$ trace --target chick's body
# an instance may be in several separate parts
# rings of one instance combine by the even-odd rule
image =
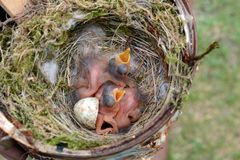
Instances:
[[[107,84],[102,87],[96,95],[100,100],[100,104],[99,113],[97,118],[96,131],[99,134],[117,133],[119,130],[130,126],[132,122],[136,121],[140,118],[141,114],[139,107],[140,103],[139,94],[137,89],[135,88],[126,88],[122,89],[115,85]],[[124,94],[119,101],[115,101],[115,103],[111,106],[106,105],[106,99],[104,99],[104,96],[111,96],[112,92],[116,88],[120,90],[124,90]],[[111,125],[110,127],[106,128],[102,128],[102,127],[105,122]]]
[[[120,109],[119,102],[117,102],[113,93],[114,90],[120,90],[123,88],[111,83],[107,83],[103,85],[96,94],[95,97],[99,98],[100,102],[99,112],[98,114],[96,126],[96,131],[99,135],[100,134],[117,133],[118,131],[117,124],[114,118]],[[107,128],[103,129],[102,127],[104,123],[105,122],[111,125],[112,127]]]
[[[77,45],[78,54],[75,54],[73,58],[72,65],[70,73],[69,82],[69,86],[77,91],[79,98],[84,98],[93,96],[101,85],[106,82],[110,81],[118,85],[124,85],[121,79],[117,79],[115,74],[109,72],[112,66],[109,66],[109,58],[105,56],[102,52],[102,48],[105,43],[105,39],[107,38],[106,34],[104,30],[101,26],[90,24],[92,25],[87,25],[80,30],[79,34],[77,34],[78,38]]]
[[[131,123],[136,121],[140,118],[141,114],[141,112],[139,108],[140,104],[140,100],[138,94],[139,91],[135,88],[126,88],[125,90],[125,94],[121,101],[120,100],[119,106],[119,110],[117,114],[114,118],[116,122],[119,129],[122,129],[130,126]]]
[[[115,84],[120,86],[124,86],[126,84],[120,80],[117,79],[108,72],[108,62],[106,59],[97,57],[87,57],[82,59],[83,64],[82,62],[81,69],[86,71],[81,73],[85,75],[77,75],[80,77],[77,82],[74,86],[77,90],[77,92],[79,96],[79,98],[84,98],[93,96],[103,84],[109,81],[110,81]]]

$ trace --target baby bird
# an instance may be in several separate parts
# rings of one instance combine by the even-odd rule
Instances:
[[[131,123],[135,122],[140,118],[141,114],[140,108],[139,107],[142,100],[140,91],[136,88],[128,88],[124,89],[125,93],[124,97],[121,100],[119,104],[120,108],[117,114],[114,118],[117,124],[118,129],[122,129],[130,126]]]
[[[101,134],[116,133],[118,132],[118,126],[114,118],[120,109],[119,103],[123,97],[125,93],[125,91],[121,88],[115,85],[110,83],[106,83],[100,88],[98,92],[95,96],[96,97],[100,99],[100,104],[98,116],[97,118],[96,129],[97,134]],[[105,122],[111,125],[113,127],[103,129],[102,127],[104,123]]]
[[[84,98],[93,96],[104,83],[110,81],[114,84],[118,86],[124,87],[126,85],[126,81],[123,77],[129,72],[130,62],[130,49],[127,49],[127,50],[119,54],[114,58],[108,61],[107,58],[102,57],[98,56],[90,57],[86,57],[82,59],[80,65],[79,70],[83,71],[81,72],[83,73],[78,74],[78,76],[74,83],[69,85],[71,86],[70,87],[77,89],[77,92],[79,96],[79,98]]]
[[[117,78],[121,78],[126,77],[130,70],[130,62],[131,58],[130,53],[130,48],[127,48],[125,51],[115,56],[114,58],[110,59],[109,64],[109,72]]]
[[[79,98],[84,98],[93,96],[98,90],[100,86],[106,82],[110,81],[115,84],[119,86],[125,86],[125,83],[120,80],[118,80],[108,72],[108,70],[107,66],[108,62],[104,59],[99,57],[92,57],[94,58],[89,57],[83,59],[84,63],[83,67],[82,68],[87,71],[85,75],[81,77],[76,85],[74,86],[77,90],[77,92],[79,96]]]
[[[99,113],[97,118],[96,129],[97,134],[99,134],[118,133],[119,129],[128,128],[131,124],[139,119],[141,115],[141,112],[139,108],[141,101],[141,95],[139,90],[135,88],[119,88],[118,86],[108,83],[102,87],[96,95],[96,97],[100,99],[100,104]],[[101,129],[104,123],[105,122],[111,125],[111,127]]]

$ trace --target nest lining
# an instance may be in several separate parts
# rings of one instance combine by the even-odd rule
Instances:
[[[5,105],[8,114],[21,123],[20,129],[25,132],[30,132],[34,139],[53,145],[65,144],[69,149],[82,149],[95,147],[106,144],[112,143],[130,136],[133,136],[153,119],[157,114],[161,114],[169,105],[179,106],[182,98],[186,93],[191,80],[191,67],[182,62],[182,52],[186,46],[186,41],[183,28],[183,23],[179,16],[179,13],[174,3],[168,0],[160,1],[124,1],[114,0],[108,1],[104,0],[92,1],[83,1],[80,0],[67,3],[60,1],[50,1],[39,3],[39,9],[32,18],[26,20],[14,28],[5,28],[0,35],[1,50],[0,91],[1,102]],[[136,70],[130,75],[137,83],[139,88],[147,95],[147,101],[144,105],[144,109],[142,117],[126,132],[114,135],[109,135],[105,137],[99,136],[93,131],[89,130],[77,122],[73,116],[72,105],[68,100],[71,90],[68,86],[74,59],[74,55],[81,54],[80,45],[87,41],[91,41],[91,36],[84,39],[78,38],[86,24],[90,24],[97,25],[102,27],[107,36],[101,41],[103,42],[99,50],[101,54],[106,54],[111,56],[114,51],[118,50],[122,50],[127,46],[131,47],[133,56],[138,64]],[[51,60],[55,60],[59,66],[58,79],[55,85],[48,82],[39,69],[40,64]]]

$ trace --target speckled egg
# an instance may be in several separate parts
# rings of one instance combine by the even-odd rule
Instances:
[[[96,122],[99,109],[99,100],[97,98],[93,97],[88,97],[90,98],[85,98],[78,101],[74,106],[74,113],[77,120],[82,124],[90,129],[95,129],[96,127]]]

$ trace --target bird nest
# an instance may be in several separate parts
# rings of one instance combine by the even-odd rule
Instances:
[[[1,110],[11,123],[16,127],[23,137],[27,137],[24,142],[19,140],[25,147],[42,153],[53,150],[54,146],[67,148],[69,154],[89,157],[94,156],[87,152],[74,152],[91,149],[96,151],[95,155],[108,154],[121,151],[146,140],[169,122],[169,121],[180,108],[182,100],[187,93],[192,79],[192,74],[195,68],[195,63],[190,63],[190,59],[194,56],[195,49],[194,30],[192,23],[192,16],[188,15],[188,10],[184,7],[185,1],[176,2],[169,0],[157,1],[153,0],[149,1],[141,0],[132,1],[108,0],[86,1],[82,0],[72,1],[49,1],[40,2],[29,10],[30,16],[23,16],[24,20],[15,27],[5,27],[0,34],[0,64],[1,68],[0,73],[1,80],[0,89]],[[131,47],[131,54],[134,60],[133,69],[129,75],[146,97],[142,107],[142,117],[127,129],[117,134],[111,134],[104,136],[96,134],[95,130],[90,130],[77,122],[73,113],[74,98],[73,91],[69,86],[75,56],[83,53],[90,52],[111,56],[115,53],[127,48]],[[115,149],[110,147],[128,143],[127,147]]]

